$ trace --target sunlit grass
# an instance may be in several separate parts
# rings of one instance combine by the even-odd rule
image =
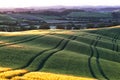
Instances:
[[[57,74],[44,72],[30,72],[30,73],[23,75],[25,76],[19,77],[21,76],[17,76],[13,78],[11,79],[13,80],[97,80],[95,79],[90,78],[78,77],[66,75]]]
[[[10,68],[8,68],[0,67],[0,72],[2,72],[7,71],[12,69]]]
[[[113,36],[119,33],[116,32],[120,30],[117,28],[115,29],[111,27],[111,29],[107,28],[96,30],[98,28],[93,29],[90,31],[86,29],[85,31],[83,30],[35,30],[16,32],[1,32],[0,37],[1,41],[0,42],[1,47],[0,50],[0,62],[1,66],[8,67],[12,67],[10,68],[0,68],[0,80],[2,80],[12,78],[9,80],[94,80],[96,79],[91,79],[92,77],[89,68],[88,63],[88,59],[90,56],[90,51],[94,51],[95,52],[91,62],[92,67],[94,72],[98,79],[102,80],[104,79],[100,73],[99,69],[97,66],[95,61],[97,60],[96,55],[97,54],[96,49],[101,53],[100,54],[99,57],[101,65],[102,68],[105,73],[109,79],[114,80],[119,80],[119,69],[120,65],[115,61],[119,62],[119,55],[116,53],[119,53],[119,44],[118,44],[118,48],[118,52],[112,50],[113,44],[112,40],[113,40],[117,39]],[[40,63],[41,62],[45,62],[45,64],[43,64],[43,68],[41,70],[34,72],[28,72],[33,71],[37,69]],[[30,71],[25,70],[11,70],[11,68],[20,68],[25,65],[29,65],[24,69],[27,69]],[[97,44],[95,50],[93,47],[91,50],[90,46],[94,46],[90,43],[92,42]],[[59,50],[64,44],[66,43],[65,47],[63,51],[59,51]],[[47,58],[46,56],[52,52],[54,55],[50,56],[52,57]],[[72,38],[68,39],[71,36],[76,37],[76,39],[72,41]],[[102,36],[101,40],[96,40],[96,38]],[[44,54],[39,53],[45,50],[46,50],[46,52],[44,52]],[[59,43],[58,47],[54,48],[53,47],[57,45]],[[100,32],[98,33],[94,33],[95,31]],[[59,52],[56,53],[54,52],[55,50]],[[120,41],[118,39],[116,44]],[[45,59],[48,61],[43,61],[43,59]],[[64,41],[60,43],[61,39],[62,40]],[[31,39],[35,37],[35,39],[31,40]],[[69,41],[68,44],[65,42]],[[115,27],[120,27],[119,25]],[[49,48],[51,49],[47,51],[48,48],[49,49]],[[31,61],[29,64],[27,62]],[[77,76],[82,76],[80,77],[75,77]],[[43,71],[44,72],[39,72],[39,71]],[[115,73],[113,75],[112,71],[113,72]],[[86,78],[86,77],[90,77],[91,78]],[[104,35],[104,33],[106,34],[108,35]],[[117,45],[114,47],[116,48],[117,46]],[[37,57],[33,56],[37,55]],[[43,36],[43,37],[40,36],[44,35]],[[98,43],[95,42],[99,41],[98,42]],[[105,64],[110,64],[108,65]],[[50,73],[47,72],[52,72]],[[59,73],[57,74],[54,73]]]
[[[12,70],[8,71],[0,73],[0,78],[8,78],[14,76],[20,75],[25,73],[29,71],[26,70]]]
[[[11,80],[95,80],[97,79],[82,77],[78,77],[70,75],[58,74],[51,73],[45,72],[32,72],[26,73],[29,71],[25,70],[20,69],[22,70],[18,69],[20,70],[13,70],[10,68],[8,68],[0,67],[0,73],[1,71],[0,76],[0,80],[10,80],[7,78],[11,78]],[[22,77],[21,74],[24,74]]]
[[[12,44],[4,41],[0,41],[0,44],[5,44],[3,45]]]
[[[0,32],[0,36],[15,36],[24,35],[37,34],[46,34],[50,33],[63,34],[72,34],[74,33],[70,30],[61,30],[58,29],[54,30],[31,30],[27,31],[13,32]]]
[[[83,29],[86,30],[94,30],[103,29],[107,28],[105,29],[110,28],[120,28],[120,24],[119,26],[115,26],[107,27],[99,28],[95,28]]]

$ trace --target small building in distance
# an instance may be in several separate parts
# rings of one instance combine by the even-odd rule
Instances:
[[[49,29],[76,29],[76,26],[75,25],[79,23],[80,25],[79,21],[75,21],[63,20],[44,20],[46,25],[46,27],[47,25]],[[81,22],[81,24],[82,24],[82,23]],[[83,27],[84,27],[84,26],[83,25]]]
[[[55,30],[56,28],[56,26],[51,25],[49,26],[50,30]]]

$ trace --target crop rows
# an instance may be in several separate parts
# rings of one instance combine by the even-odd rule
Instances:
[[[119,52],[117,51],[119,51],[118,48],[119,47],[117,43],[118,37],[119,39],[120,34],[118,34],[120,33],[116,34],[112,40],[113,46],[113,51]]]
[[[99,70],[99,71],[103,77],[107,80],[109,80],[107,76],[105,75],[104,71],[103,71],[99,61],[99,52],[98,52],[96,47],[98,42],[102,37],[101,36],[97,36],[97,38],[91,42],[90,49],[91,47],[91,53],[89,54],[91,54],[89,58],[88,59],[88,64],[91,74],[94,78],[97,78],[96,74],[94,72],[92,67],[92,63],[91,63],[93,55],[95,55],[96,52],[96,64]]]
[[[112,50],[118,52],[119,52],[119,46],[117,42],[118,39],[119,41],[119,36],[120,36],[119,32],[119,28],[118,30],[114,29],[116,30],[111,31],[113,30],[110,30],[98,33],[100,32],[98,31],[99,32],[95,34],[99,34],[103,36],[107,36],[111,38],[112,38]],[[110,34],[112,35],[107,35]],[[94,31],[94,33],[95,33],[95,32]]]
[[[99,70],[99,71],[103,77],[107,80],[109,80],[109,79],[104,72],[100,64],[99,57],[100,59],[99,53],[96,47],[98,42],[101,38],[101,36],[97,36],[96,40],[94,40],[92,41],[90,46],[91,50],[91,53],[89,54],[91,54],[88,60],[88,65],[91,73],[94,78],[98,78],[97,77],[95,74],[91,65],[92,64],[91,61],[94,54],[96,53],[96,63]],[[113,49],[111,50],[118,52],[118,44],[116,42],[119,37],[119,33],[118,33],[113,37],[112,41],[113,45]],[[100,34],[103,35],[105,34]]]
[[[72,43],[69,42],[76,42],[76,45],[78,42],[80,46],[81,44],[82,43],[88,46],[89,46],[90,50],[90,53],[87,53],[88,59],[88,65],[90,72],[92,76],[92,77],[96,78],[100,79],[99,78],[94,70],[93,64],[92,63],[92,59],[93,61],[95,57],[95,63],[96,61],[95,65],[97,68],[99,72],[104,79],[109,80],[109,78],[105,72],[104,71],[100,63],[100,58],[108,60],[105,58],[101,57],[101,54],[98,49],[102,48],[102,46],[99,46],[98,44],[100,41],[101,40],[106,36],[103,35],[105,34],[100,31],[93,32],[95,33],[93,34],[98,34],[100,35],[95,35],[92,39],[90,34],[90,37],[86,37],[88,36],[89,36],[89,35],[81,37],[76,35],[70,35],[68,38],[64,37],[59,37],[59,39],[61,40],[57,41],[57,44],[51,48],[45,49],[36,54],[27,61],[26,61],[27,63],[21,67],[13,69],[13,72],[14,71],[20,69],[27,69],[30,71],[26,71],[26,72],[10,76],[8,76],[5,78],[11,79],[16,76],[23,76],[32,71],[41,71],[41,70],[45,65],[49,59],[53,57],[55,54],[64,50],[66,50],[64,49]],[[7,44],[1,45],[0,47],[8,46],[16,44],[28,42],[33,40],[37,40],[35,39],[43,37],[46,35],[37,35],[37,36],[22,38],[24,39],[18,40],[17,41]],[[111,50],[118,52],[119,52],[118,47],[119,49],[119,44],[118,46],[117,41],[119,38],[119,33],[117,33],[112,39],[111,43],[113,44]],[[4,72],[5,73],[12,71],[12,70],[7,70],[3,72],[3,71],[0,72],[1,76]],[[32,68],[30,67],[34,65],[35,66],[36,66],[33,70],[29,70],[29,68]],[[56,37],[57,37],[57,35],[53,35]],[[104,49],[108,49],[109,48],[104,48],[103,46]],[[101,42],[102,44],[105,42]],[[113,60],[115,59],[111,60],[111,61],[115,61]],[[36,64],[36,65],[33,64],[37,63]]]
[[[94,41],[93,39],[93,42],[91,44],[91,51],[92,51],[91,55],[89,59],[89,65],[92,65],[91,64],[91,58],[93,57],[94,51],[95,49],[96,51],[96,55],[97,53],[96,59],[97,65],[102,76],[106,79],[108,79],[105,75],[105,74],[102,69],[100,65],[99,58],[99,54],[96,48],[98,42],[101,38],[101,36],[97,36],[96,40]],[[41,68],[42,70],[42,68],[47,60],[54,54],[57,52],[58,52],[64,49],[67,44],[68,44],[69,40],[67,41],[66,41],[61,49],[54,51],[50,53],[43,59],[41,64],[39,65],[38,69],[34,70],[37,71],[39,71]],[[50,50],[55,49],[58,47],[59,47],[59,46],[62,42],[63,41],[65,40],[61,40],[61,41],[56,47],[51,49],[45,50],[40,54],[42,54]],[[76,36],[72,38],[70,37],[69,39],[73,40],[76,39]],[[94,74],[94,75],[92,76],[96,78],[94,73],[92,71],[92,70],[91,68],[91,73]],[[36,57],[39,56],[38,54]],[[91,67],[92,66],[90,66],[90,67]]]
[[[28,67],[37,57],[46,52],[52,50],[56,49],[60,47],[60,45],[62,45],[64,41],[64,44],[59,50],[55,51],[54,51],[45,57],[42,62],[39,66],[38,69],[34,70],[36,71],[40,70],[44,65],[48,58],[54,54],[55,53],[64,49],[70,40],[69,39],[73,39],[72,40],[76,39],[76,36],[71,36],[67,39],[69,40],[66,40],[66,41],[63,39],[53,48],[45,50],[42,51],[30,59],[26,65],[20,68],[17,68],[20,69],[24,69]],[[17,43],[12,43],[11,45],[19,43],[20,42],[15,42]],[[23,42],[23,41],[19,41],[22,42]],[[17,70],[17,69],[13,69],[16,70]],[[27,40],[23,40],[25,41]],[[9,43],[9,45],[10,45],[10,44]],[[12,77],[13,77],[13,76],[12,75]],[[9,78],[10,78],[10,77],[9,76]]]
[[[20,40],[10,43],[1,45],[0,47],[8,46],[18,44],[28,42],[32,40],[36,39],[40,37],[43,37],[44,35],[40,36],[35,36],[31,37],[27,38],[29,37],[25,38],[24,38]]]
[[[56,74],[51,73],[39,72],[31,72],[27,74],[25,74],[27,72],[27,70],[11,70],[13,71],[9,71],[1,74],[0,72],[0,79],[3,80],[58,80],[58,78],[61,80],[66,80],[64,79],[71,80],[97,80],[95,79],[89,78],[79,77],[71,76]],[[3,69],[1,70],[6,70],[10,68],[0,68],[0,70]],[[22,76],[20,75],[24,74],[26,75]],[[10,79],[8,78],[13,77]]]

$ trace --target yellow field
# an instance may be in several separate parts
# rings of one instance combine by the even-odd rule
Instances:
[[[73,30],[65,30],[59,29],[52,30],[48,29],[49,30],[45,30],[39,29],[41,30],[30,30],[26,31],[14,32],[0,32],[0,37],[1,35],[8,36],[16,36],[17,34],[17,36],[21,35],[30,34],[46,34],[51,33],[64,34],[73,34],[75,33],[71,31]],[[88,29],[83,29],[86,30],[93,30],[102,29],[106,29],[104,28],[90,28]],[[120,26],[114,26],[112,27],[108,27],[111,28],[120,28]],[[78,30],[74,30],[75,31],[80,31]],[[108,28],[107,26],[106,28]]]
[[[95,30],[108,28],[120,28],[120,24],[119,26],[115,26],[109,27],[98,28],[94,28],[84,29],[85,30]]]
[[[64,75],[56,74],[52,73],[40,72],[31,72],[27,74],[25,74],[25,75],[21,77],[17,76],[11,79],[14,80],[96,80],[94,79],[87,78],[79,77],[72,76]]]
[[[10,68],[8,68],[0,67],[0,72],[2,72],[7,71],[12,69]]]
[[[27,31],[13,32],[0,32],[0,37],[1,35],[4,36],[2,35],[7,36],[17,36],[22,35],[35,34],[46,34],[51,33],[64,34],[72,34],[74,33],[70,30],[61,30],[58,29],[54,30],[31,30]]]
[[[13,70],[10,68],[6,68],[0,67],[0,80],[97,80],[95,79],[90,78],[78,77],[67,75],[58,74],[43,72],[29,72],[26,70]],[[23,75],[23,76],[20,75],[24,74]]]
[[[0,73],[0,78],[9,78],[23,74],[24,74],[29,71],[25,70],[9,70],[11,71],[7,71]]]

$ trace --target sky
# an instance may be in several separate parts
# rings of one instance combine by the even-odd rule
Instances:
[[[59,6],[57,5],[62,6],[120,6],[120,0],[0,0],[0,8],[10,8],[25,7],[40,7],[55,6]]]

